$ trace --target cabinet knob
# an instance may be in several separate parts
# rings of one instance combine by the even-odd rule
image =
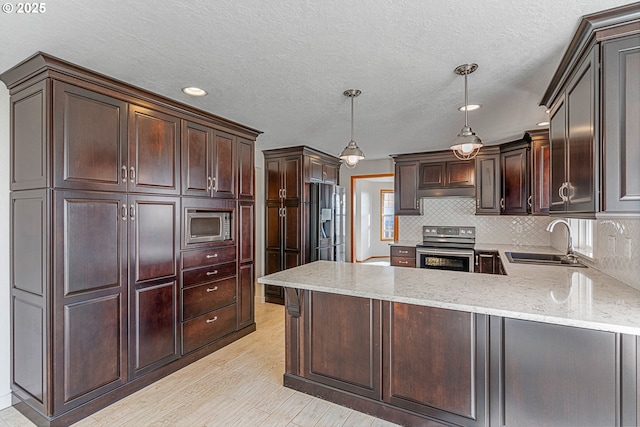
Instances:
[[[531,194],[528,198],[528,199],[527,203],[529,208],[532,208],[532,197]]]
[[[135,206],[134,204],[131,204],[130,209],[130,215],[131,221],[135,221],[136,217]]]
[[[504,198],[501,198],[500,201],[500,205],[501,209],[503,209],[504,211],[505,207],[505,202]]]
[[[206,275],[209,276],[215,275],[218,274],[218,270],[213,270],[215,271],[206,272]]]
[[[216,286],[212,288],[208,288],[207,287],[206,292],[210,293],[208,292],[213,292],[218,290],[218,286]]]
[[[127,219],[127,208],[126,204],[123,204],[121,208],[121,216],[123,221],[126,221]]]
[[[122,181],[125,182],[127,181],[127,167],[128,166],[124,165],[122,167]]]
[[[213,187],[213,181],[211,176],[208,176],[207,179],[207,191],[211,191]]]
[[[219,317],[215,316],[211,319],[207,319],[206,322],[207,324],[215,322],[218,318]]]
[[[134,183],[136,175],[135,169],[136,168],[132,166],[130,169],[130,182],[133,183]]]

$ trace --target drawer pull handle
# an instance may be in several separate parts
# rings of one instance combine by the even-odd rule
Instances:
[[[400,264],[406,264],[410,263],[407,261],[403,261],[401,260],[397,262]]]
[[[207,259],[216,258],[218,257],[218,254],[216,253],[212,255],[206,255],[206,257]]]
[[[218,287],[216,286],[212,288],[208,288],[207,287],[206,292],[213,292],[218,290]]]
[[[207,272],[206,274],[207,276],[216,275],[218,272],[218,270],[213,270],[215,271]]]
[[[399,250],[398,252],[402,254],[408,254],[408,251],[406,250]]]
[[[218,318],[217,316],[213,316],[215,317],[211,319],[207,319],[206,322],[206,323],[210,324],[208,323],[212,323],[215,322]]]

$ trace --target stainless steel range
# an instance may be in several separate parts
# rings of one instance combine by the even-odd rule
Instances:
[[[475,227],[455,227],[423,226],[423,243],[416,246],[416,267],[421,268],[473,272],[474,264]]]

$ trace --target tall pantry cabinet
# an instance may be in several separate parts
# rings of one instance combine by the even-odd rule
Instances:
[[[297,146],[263,151],[265,164],[265,275],[307,263],[309,259],[309,206],[310,197],[309,184],[313,182],[332,184],[338,184],[339,178],[340,159],[306,146]],[[265,302],[284,304],[284,289],[278,286],[265,285]]]
[[[259,132],[116,81],[40,52],[0,76],[11,92],[11,280],[12,352],[11,385],[14,405],[39,425],[68,425],[256,329],[253,317],[253,216],[254,194],[253,144]],[[185,212],[192,208],[230,212],[235,228],[230,240],[190,244],[185,235]]]

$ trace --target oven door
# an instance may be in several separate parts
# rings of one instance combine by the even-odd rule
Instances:
[[[421,268],[458,271],[469,272],[473,272],[474,250],[456,249],[432,248],[424,248],[418,247],[416,250],[416,267]]]

